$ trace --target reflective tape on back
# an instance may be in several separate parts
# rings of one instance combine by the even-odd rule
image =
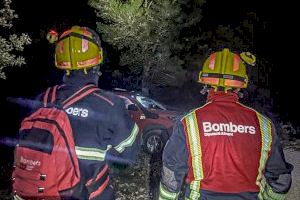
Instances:
[[[266,165],[268,158],[269,151],[271,150],[272,136],[271,127],[271,123],[267,118],[256,112],[259,122],[262,140],[261,154],[258,172],[257,180],[256,184],[260,186],[261,188],[261,184],[262,172],[264,169]]]
[[[194,179],[190,184],[191,193],[190,194],[190,199],[198,199],[200,196],[200,182],[203,178],[202,156],[200,141],[200,136],[199,131],[198,124],[195,111],[193,111],[193,112],[186,116],[185,118],[187,130],[188,139],[190,147],[190,150],[192,165]]]

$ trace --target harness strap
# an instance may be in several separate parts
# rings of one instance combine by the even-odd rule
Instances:
[[[83,98],[96,91],[101,89],[96,87],[96,86],[92,84],[89,84],[83,87],[78,90],[73,94],[61,103],[64,109],[75,103]],[[49,103],[53,104],[56,100],[56,96],[57,90],[62,86],[56,85],[54,87],[50,87],[47,89],[43,98],[44,107],[46,107]]]

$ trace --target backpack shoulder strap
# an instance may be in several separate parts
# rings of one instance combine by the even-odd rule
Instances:
[[[56,99],[56,93],[57,89],[61,87],[62,86],[56,85],[53,87],[49,87],[46,91],[44,95],[43,100],[44,107],[45,107],[49,104],[47,103],[54,103],[54,102]]]
[[[100,90],[99,88],[92,84],[90,84],[83,87],[76,92],[68,98],[62,102],[63,108],[64,109],[75,103],[85,97],[89,95],[90,94],[94,93],[95,91]]]
[[[93,84],[89,84],[81,88],[65,100],[62,102],[63,108],[65,108],[73,104],[81,99],[97,90],[101,90]],[[53,104],[56,100],[56,96],[57,90],[63,86],[65,85],[56,85],[53,87],[49,87],[46,91],[44,95],[43,100],[44,107],[46,107],[49,103]]]

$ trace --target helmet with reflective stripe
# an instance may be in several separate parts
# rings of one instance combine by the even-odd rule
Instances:
[[[61,69],[70,70],[74,70],[85,69],[93,67],[100,64],[103,60],[103,56],[100,39],[97,33],[90,28],[86,27],[73,26],[72,28],[62,33],[57,42],[56,41],[55,54],[55,64],[57,68]]]
[[[239,55],[232,52],[227,48],[225,48],[221,51],[215,52],[210,55],[205,61],[202,70],[199,74],[199,82],[205,84],[210,85],[215,88],[222,87],[226,90],[233,88],[246,88],[248,83],[248,78],[246,70],[246,64],[254,65],[255,61],[255,56],[248,52],[242,53]]]

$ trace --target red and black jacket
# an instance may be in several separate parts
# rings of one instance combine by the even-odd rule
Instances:
[[[109,163],[115,163],[132,164],[135,160],[138,150],[138,127],[132,120],[127,112],[123,100],[117,96],[109,92],[97,89],[91,93],[65,109],[69,117],[75,140],[75,147],[77,156],[79,161],[79,165],[81,176],[81,180],[79,185],[73,189],[74,199],[114,199],[112,188],[110,185],[109,168]],[[54,103],[62,103],[72,96],[85,93],[83,92],[97,87],[97,78],[90,74],[86,75],[79,70],[78,72],[72,72],[70,76],[65,76],[63,85],[57,87],[54,94],[52,87],[49,91],[48,102],[55,98]],[[45,96],[43,93],[39,98],[41,101],[45,101]]]
[[[160,195],[161,199],[171,199],[175,198],[180,189],[183,182],[187,185],[185,194],[188,199],[211,199],[215,200],[224,199],[256,199],[263,194],[266,187],[274,192],[273,196],[277,195],[286,194],[290,187],[291,183],[291,174],[292,166],[285,161],[279,139],[270,120],[252,109],[244,106],[238,102],[238,98],[235,93],[215,92],[211,90],[208,99],[207,104],[194,110],[184,117],[175,125],[173,133],[165,147],[163,155],[163,169],[160,190]]]

